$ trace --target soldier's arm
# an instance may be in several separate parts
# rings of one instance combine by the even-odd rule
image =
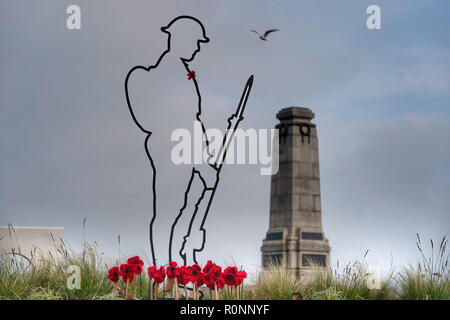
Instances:
[[[136,125],[139,129],[145,133],[150,135],[152,126],[151,121],[151,117],[148,116],[148,105],[147,100],[143,101],[143,97],[141,87],[143,86],[138,84],[149,76],[149,72],[152,67],[136,66],[128,71],[125,81],[125,89],[127,105],[133,120]]]
[[[201,113],[197,113],[196,118],[196,119],[200,125],[203,133],[203,137],[205,142],[206,148],[206,150],[209,156],[207,163],[209,163],[212,168],[217,169],[215,157],[218,156],[213,154],[214,150],[212,150],[211,145],[211,138],[207,133],[207,128],[204,121],[204,118]]]

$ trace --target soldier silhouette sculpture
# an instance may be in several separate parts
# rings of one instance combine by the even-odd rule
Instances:
[[[168,35],[167,48],[158,59],[155,65],[147,66],[135,66],[128,73],[125,80],[125,90],[128,107],[134,122],[144,135],[144,148],[151,167],[151,188],[152,214],[149,227],[150,244],[153,264],[165,265],[173,259],[174,252],[178,251],[179,256],[183,259],[184,264],[197,262],[196,254],[204,249],[206,238],[205,224],[219,181],[220,173],[226,156],[226,152],[235,130],[243,119],[243,113],[253,82],[253,76],[249,77],[235,112],[228,119],[227,130],[218,154],[212,155],[209,150],[209,142],[205,124],[202,118],[202,102],[196,74],[189,66],[200,49],[201,44],[209,42],[204,26],[198,19],[190,16],[178,16],[160,30]],[[174,164],[171,159],[174,130],[182,128],[192,128],[195,121],[201,126],[203,136],[201,138],[205,142],[208,160],[201,164]],[[157,91],[151,86],[158,86]]]

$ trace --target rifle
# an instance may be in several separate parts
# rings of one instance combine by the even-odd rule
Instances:
[[[253,83],[254,76],[252,74],[247,81],[243,92],[237,108],[235,113],[232,114],[227,120],[228,124],[225,135],[223,139],[222,145],[217,156],[213,165],[216,169],[220,172],[226,157],[226,153],[233,138],[236,130],[238,127],[240,122],[244,119],[243,115],[246,105]]]

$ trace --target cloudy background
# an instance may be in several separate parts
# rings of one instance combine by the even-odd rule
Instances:
[[[193,65],[199,77],[204,105],[215,110],[214,119],[225,119],[230,113],[249,74],[256,76],[242,128],[274,128],[276,111],[292,105],[309,107],[315,112],[319,138],[323,224],[331,245],[333,266],[359,258],[369,249],[368,262],[388,269],[392,258],[396,267],[416,260],[415,233],[438,240],[450,230],[450,26],[448,1],[151,1],[7,1],[0,2],[0,64],[1,68],[0,107],[0,225],[33,226],[64,226],[67,244],[78,251],[81,247],[83,218],[87,218],[87,241],[96,241],[106,256],[117,257],[117,234],[121,235],[123,253],[148,253],[149,182],[142,172],[148,172],[148,163],[142,149],[142,139],[127,110],[123,87],[125,75],[132,65],[153,65],[165,47],[167,37],[158,29],[179,14],[193,15],[203,21],[211,42],[203,46]],[[259,174],[259,166],[226,166],[207,224],[208,238],[204,256],[221,262],[234,260],[252,270],[259,266],[260,247],[268,227],[270,178]],[[369,31],[366,27],[366,7],[376,3],[381,7],[382,30]],[[82,30],[66,29],[66,7],[72,4],[80,5],[82,13]],[[265,30],[273,27],[281,29],[265,42],[258,39],[249,29]],[[221,122],[210,124],[221,128]]]

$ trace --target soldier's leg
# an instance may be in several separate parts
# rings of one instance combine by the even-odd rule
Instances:
[[[152,187],[151,189],[153,202],[151,219],[150,224],[150,241],[152,253],[152,263],[159,266],[167,264],[171,260],[170,251],[170,241],[169,237],[171,233],[173,223],[183,206],[185,196],[186,188],[192,174],[191,172],[187,172],[188,168],[174,165],[164,157],[164,155],[158,148],[158,141],[154,138],[146,141],[146,149],[153,171],[151,183]]]
[[[157,206],[156,199],[156,169],[155,162],[151,155],[149,150],[150,148],[150,136],[152,135],[147,135],[144,141],[144,145],[145,151],[151,167],[151,197],[150,195],[151,203],[151,208],[150,212],[151,212],[150,218],[149,229],[149,239],[151,251],[151,263],[155,266],[157,263],[157,254],[154,243],[155,243],[153,229],[154,231],[154,224],[157,216],[156,207]]]
[[[184,198],[182,206],[178,210],[178,214],[173,221],[170,234],[169,246],[170,248],[170,258],[177,260],[180,255],[186,265],[187,260],[193,260],[187,258],[183,253],[182,255],[180,248],[182,247],[184,239],[183,238],[193,226],[194,221],[193,216],[197,213],[199,205],[207,192],[207,187],[204,180],[201,179],[199,172],[192,168],[191,175],[188,183],[183,194]]]
[[[197,189],[191,187],[190,195],[191,201],[190,205],[185,208],[184,216],[189,218],[189,222],[184,224],[184,228],[179,228],[179,230],[185,233],[177,235],[182,237],[182,243],[178,253],[188,265],[193,262],[197,263],[195,255],[195,252],[203,249],[206,238],[206,232],[203,227],[203,225],[206,220],[218,180],[218,177],[215,170],[209,176],[205,174],[205,168],[204,166],[202,172],[194,169],[195,174],[194,176],[193,185],[197,181]]]
[[[188,262],[186,264],[199,263],[196,256],[196,252],[202,251],[205,245],[206,239],[206,229],[202,227],[202,222],[204,218],[209,210],[208,206],[210,204],[213,197],[213,190],[209,189],[205,189],[203,196],[199,199],[197,203],[194,211],[191,215],[191,222],[190,227],[187,231],[183,237],[182,245],[180,251],[180,255]]]

